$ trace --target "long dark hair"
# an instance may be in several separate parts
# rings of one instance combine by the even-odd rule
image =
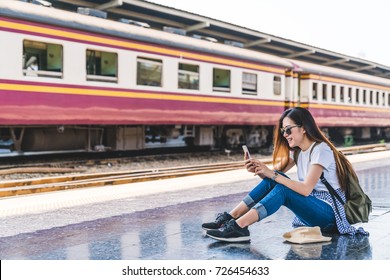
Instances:
[[[286,168],[290,159],[289,151],[294,150],[299,150],[299,147],[290,148],[286,139],[281,132],[280,129],[283,125],[284,118],[288,117],[298,125],[302,126],[305,129],[307,137],[312,141],[320,143],[323,142],[327,143],[333,152],[335,158],[337,175],[340,187],[345,191],[348,184],[348,174],[352,174],[357,181],[357,176],[351,164],[343,154],[339,152],[329,139],[321,132],[312,115],[307,109],[300,107],[294,107],[286,110],[281,116],[275,128],[274,135],[274,145],[273,162],[274,166],[279,166],[281,171]]]

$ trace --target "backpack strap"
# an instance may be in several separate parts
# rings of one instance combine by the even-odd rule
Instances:
[[[325,185],[332,198],[337,214],[340,220],[342,220],[341,215],[338,208],[336,202],[336,198],[343,206],[344,204],[344,203],[342,199],[330,184],[326,179],[324,176],[324,172],[322,172],[320,178],[321,182]],[[311,157],[310,157],[309,157],[309,162],[311,159]],[[312,155],[310,153],[310,156]]]
[[[329,192],[332,198],[337,214],[340,220],[343,220],[341,219],[341,215],[340,213],[336,203],[336,199],[335,198],[343,205],[344,205],[344,203],[341,198],[334,189],[325,178],[324,175],[323,171],[320,177],[321,181],[324,185],[325,185]]]
[[[334,189],[326,179],[324,176],[324,172],[323,171],[320,177],[321,182],[325,185],[332,198],[334,204],[336,209],[336,211],[341,221],[341,216],[337,207],[335,199],[337,199],[343,206],[344,204],[344,202]],[[301,151],[302,150],[298,149],[294,151],[294,160],[297,165],[297,163],[299,154]],[[309,162],[311,162],[311,155],[313,150],[316,145],[321,144],[318,142],[316,142],[312,147],[309,154]]]
[[[323,171],[320,177],[321,181],[327,188],[329,192],[332,196],[336,197],[339,202],[343,205],[344,203],[342,199],[337,193],[334,189],[325,178],[324,175]]]

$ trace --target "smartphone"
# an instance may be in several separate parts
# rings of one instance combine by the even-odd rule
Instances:
[[[242,148],[244,152],[244,157],[246,153],[247,154],[249,159],[251,159],[251,156],[248,149],[246,145],[243,145]]]

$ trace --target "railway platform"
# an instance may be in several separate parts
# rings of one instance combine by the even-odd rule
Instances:
[[[250,227],[252,242],[233,244],[215,241],[202,235],[201,223],[213,220],[218,212],[230,210],[260,179],[251,175],[244,169],[141,183],[73,190],[0,199],[0,259],[5,260],[276,260],[390,260],[390,151],[348,156],[357,171],[362,185],[374,203],[369,222],[361,225],[371,233],[369,237],[355,237],[333,235],[331,242],[299,245],[288,243],[282,237],[283,233],[291,230],[291,222],[293,215],[288,209],[282,208],[276,214]],[[293,178],[297,174],[293,170],[287,174]]]

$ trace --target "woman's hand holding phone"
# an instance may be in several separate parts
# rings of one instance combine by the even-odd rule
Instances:
[[[245,160],[250,159],[251,159],[251,156],[248,149],[246,145],[243,145],[242,148],[244,152],[244,158]]]

